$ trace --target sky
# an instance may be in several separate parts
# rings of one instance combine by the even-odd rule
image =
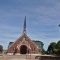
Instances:
[[[47,50],[48,46],[51,42],[58,42],[60,39],[60,26],[59,28],[60,20],[60,0],[0,0],[0,45],[3,45],[3,48],[6,49],[7,49],[9,42],[13,42],[17,40],[22,34],[23,30],[23,25],[25,16],[26,16],[27,24],[27,34],[30,38],[32,40],[39,40],[43,42],[44,44],[44,49]]]

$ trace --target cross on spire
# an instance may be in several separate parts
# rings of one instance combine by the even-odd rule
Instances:
[[[23,34],[26,34],[26,17],[25,15],[24,23],[23,30]]]

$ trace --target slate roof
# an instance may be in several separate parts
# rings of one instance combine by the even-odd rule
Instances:
[[[37,46],[39,48],[42,50],[42,44],[38,41],[33,41]]]
[[[8,49],[9,47],[12,43],[15,43],[13,42],[9,42]]]

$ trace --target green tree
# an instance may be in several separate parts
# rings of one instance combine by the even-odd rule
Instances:
[[[1,45],[0,45],[0,52],[1,54],[3,50],[3,46]]]
[[[56,50],[56,44],[57,43],[54,42],[50,43],[49,47],[48,45],[47,53],[50,54],[54,54]]]
[[[56,45],[56,50],[57,48],[56,54],[59,55],[60,55],[60,40],[59,40]]]
[[[60,49],[60,40],[59,40],[56,45],[56,49]]]

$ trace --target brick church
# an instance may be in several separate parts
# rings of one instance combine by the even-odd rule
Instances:
[[[7,50],[7,54],[11,55],[18,54],[41,54],[41,47],[39,47],[39,45],[34,42],[27,36],[26,31],[26,15],[24,21],[24,25],[23,34],[14,42],[10,42]],[[40,43],[40,45],[41,45],[41,44]]]

